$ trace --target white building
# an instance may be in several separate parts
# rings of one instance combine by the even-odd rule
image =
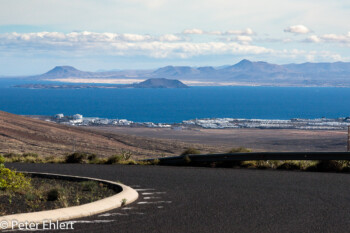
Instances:
[[[64,116],[65,115],[61,113],[59,114],[54,115],[55,118],[58,119],[62,119]]]
[[[73,114],[73,119],[76,120],[84,119],[82,118],[84,117],[80,114],[75,114],[74,116]]]

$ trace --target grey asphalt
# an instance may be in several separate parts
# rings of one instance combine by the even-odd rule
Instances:
[[[123,209],[118,209],[102,214],[78,220],[74,225],[74,232],[173,232],[276,232],[350,232],[350,174],[260,170],[213,168],[169,167],[153,166],[57,164],[18,164],[7,164],[18,170],[66,174],[86,176],[118,181],[139,190],[140,195],[139,200]]]

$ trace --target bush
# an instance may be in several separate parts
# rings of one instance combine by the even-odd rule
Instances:
[[[106,162],[106,164],[116,164],[121,162],[122,160],[123,162],[123,157],[120,155],[114,155],[110,156]]]
[[[317,163],[315,168],[316,168],[317,171],[329,171],[338,172],[342,171],[343,167],[343,163],[341,161],[333,160],[322,160]]]
[[[197,149],[193,148],[189,148],[187,149],[184,151],[183,151],[181,155],[191,155],[200,154],[201,152]]]
[[[191,162],[191,160],[189,156],[187,155],[183,155],[183,160],[185,164],[190,164]]]
[[[97,155],[95,154],[89,154],[87,157],[87,158],[90,162],[93,161],[97,160]]]
[[[2,168],[0,168],[0,188],[1,190],[5,190],[16,191],[21,189],[22,190],[29,188],[30,184],[30,179],[26,177],[21,173],[18,173],[2,166]]]
[[[98,188],[98,183],[94,181],[83,181],[82,183],[81,181],[81,186],[83,191],[92,191]]]
[[[38,154],[34,153],[24,153],[23,152],[22,157],[26,158],[27,157],[38,158]]]
[[[231,153],[242,153],[253,152],[249,149],[244,147],[240,147],[236,148],[232,148],[229,152],[228,150],[229,155]]]
[[[4,156],[5,158],[9,158],[18,157],[21,155],[14,153],[5,153]]]
[[[276,167],[278,168],[276,169],[285,170],[299,170],[301,168],[300,165],[292,162],[285,162],[280,165]]]
[[[0,157],[0,169],[4,168],[5,159],[1,154]]]
[[[55,188],[50,190],[47,192],[47,201],[54,201],[58,200],[60,196],[60,192],[59,189]]]
[[[88,158],[88,154],[86,153],[78,152],[76,152],[72,154],[66,156],[65,161],[67,163],[86,163]]]

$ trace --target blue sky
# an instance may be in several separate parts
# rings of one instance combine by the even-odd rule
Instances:
[[[167,65],[214,66],[233,64],[245,58],[256,61],[261,60],[279,64],[290,63],[317,62],[350,61],[350,3],[338,0],[331,1],[321,0],[247,0],[243,1],[211,0],[43,0],[0,0],[0,75],[22,75],[42,73],[57,65],[71,65],[83,70],[94,71],[100,69],[149,69]]]

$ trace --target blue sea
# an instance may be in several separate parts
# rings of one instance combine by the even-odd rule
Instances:
[[[33,81],[6,79],[0,79],[0,110],[23,115],[53,115],[61,112],[66,115],[81,114],[86,117],[115,118],[131,120],[137,122],[171,123],[198,118],[222,118],[226,117],[235,118],[283,119],[300,118],[310,119],[323,117],[334,118],[350,116],[350,88],[310,87],[193,87],[186,89],[64,89],[27,89],[11,87],[17,84],[34,83]]]

